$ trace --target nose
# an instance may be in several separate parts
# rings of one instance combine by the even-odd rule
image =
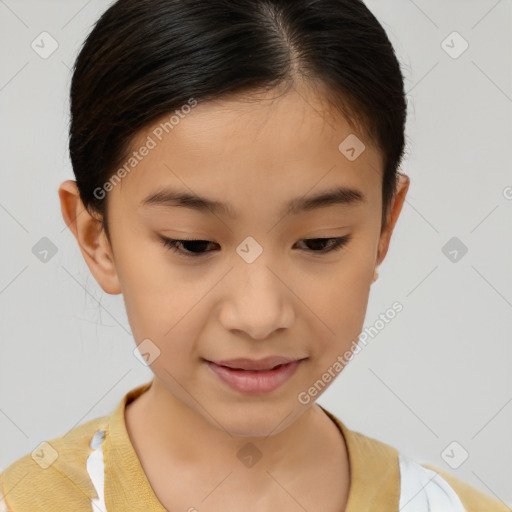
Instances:
[[[220,320],[225,329],[233,331],[243,331],[252,338],[258,340],[266,339],[275,331],[286,328],[290,328],[293,323],[295,316],[293,305],[293,294],[286,284],[286,277],[279,275],[279,271],[274,269],[265,258],[261,257],[254,262],[249,264],[244,261],[237,262],[236,267],[228,276],[229,284],[225,283],[225,293],[220,313]]]

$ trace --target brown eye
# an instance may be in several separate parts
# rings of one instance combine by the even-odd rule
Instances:
[[[188,257],[196,257],[200,256],[209,252],[204,250],[209,244],[214,244],[214,242],[203,240],[190,239],[180,240],[172,239],[164,237],[161,237],[164,246],[172,250],[172,251]]]
[[[347,235],[343,237],[333,238],[326,238],[306,239],[302,241],[307,245],[314,247],[309,251],[320,253],[327,253],[335,251],[340,249],[347,244],[350,239],[351,239],[351,235]]]

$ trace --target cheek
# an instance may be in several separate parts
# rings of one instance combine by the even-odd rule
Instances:
[[[328,272],[321,280],[315,279],[308,287],[308,304],[315,305],[314,310],[321,321],[317,321],[315,336],[318,341],[316,345],[316,354],[320,363],[328,366],[337,356],[342,354],[356,341],[363,327],[373,274],[374,264],[371,251],[364,252],[358,251],[354,246],[352,252],[343,260],[343,264],[339,264],[332,267],[332,272]]]
[[[177,280],[168,280],[169,285],[165,287],[161,286],[161,279],[156,282],[151,282],[151,277],[145,279],[143,274],[133,275],[129,287],[130,291],[124,296],[127,315],[136,345],[144,343],[141,348],[148,347],[150,354],[154,353],[155,357],[151,361],[151,371],[164,381],[170,381],[172,375],[181,382],[187,379],[191,359],[195,358],[196,350],[196,340],[200,339],[205,313],[201,307],[201,297],[205,291],[185,286]]]
[[[135,342],[139,344],[143,339],[150,338],[163,352],[169,346],[178,343],[180,339],[194,339],[195,331],[201,325],[196,313],[201,309],[196,307],[208,289],[206,284],[202,285],[200,280],[191,280],[188,273],[181,270],[179,266],[172,265],[165,249],[160,247],[157,242],[150,243],[126,243],[125,248],[120,245],[116,262],[116,267],[120,281],[126,311]],[[184,352],[175,350],[175,354]],[[129,251],[128,246],[135,247]]]

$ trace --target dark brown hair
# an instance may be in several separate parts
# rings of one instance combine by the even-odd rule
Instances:
[[[211,99],[272,89],[284,84],[290,86],[300,80],[313,86],[320,84],[329,101],[382,152],[384,166],[382,177],[382,223],[386,219],[396,188],[396,182],[405,144],[406,101],[401,70],[393,48],[383,28],[361,0],[118,0],[104,12],[86,39],[75,62],[72,79],[70,101],[71,108],[69,148],[71,161],[81,199],[88,211],[99,215],[108,239],[107,200],[94,192],[107,182],[129,155],[133,138],[139,130],[163,115],[179,109],[193,98],[199,102]]]

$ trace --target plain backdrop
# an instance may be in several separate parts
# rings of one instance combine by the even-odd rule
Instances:
[[[402,169],[411,179],[411,187],[378,280],[372,288],[364,327],[376,327],[363,348],[318,401],[351,428],[391,445],[415,459],[436,465],[511,506],[512,424],[512,329],[512,181],[511,164],[512,120],[512,1],[503,0],[370,0],[366,3],[383,25],[395,47],[404,72],[409,107],[406,156]],[[0,0],[0,92],[1,154],[0,221],[2,233],[0,276],[0,470],[40,444],[90,419],[109,414],[128,390],[150,380],[153,374],[137,360],[122,297],[105,294],[89,272],[73,236],[62,220],[57,190],[62,180],[74,179],[67,151],[70,71],[80,46],[108,2],[104,0]],[[31,47],[43,31],[49,33],[59,47],[45,59]],[[383,327],[377,321],[398,300],[404,309]],[[38,248],[51,247],[46,263],[40,259]]]

